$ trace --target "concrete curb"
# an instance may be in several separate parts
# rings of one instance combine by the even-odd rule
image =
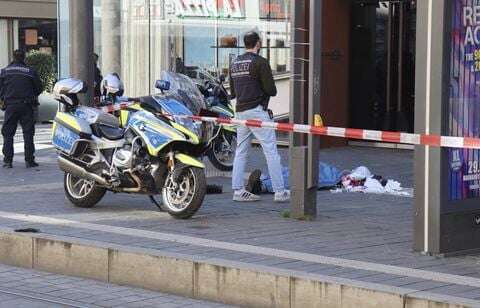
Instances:
[[[137,287],[194,298],[219,302],[232,305],[262,307],[332,307],[350,308],[369,307],[414,308],[440,307],[444,308],[457,307],[480,307],[480,302],[407,289],[357,281],[353,280],[286,270],[244,263],[172,253],[80,239],[42,234],[18,234],[9,229],[0,228],[0,263],[55,273],[94,279],[115,284]]]

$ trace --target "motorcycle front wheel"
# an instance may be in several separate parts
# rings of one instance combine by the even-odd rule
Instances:
[[[91,208],[94,206],[102,199],[106,192],[106,188],[98,187],[94,182],[79,178],[69,173],[65,173],[64,178],[64,186],[65,194],[68,200],[74,205],[78,207],[85,208]]]
[[[233,164],[236,150],[237,142],[236,133],[231,132],[223,130],[217,138],[213,141],[210,149],[207,154],[210,161],[215,168],[221,171],[229,172],[233,170]]]
[[[162,208],[166,211],[173,217],[179,219],[190,219],[198,210],[202,204],[206,194],[206,177],[203,169],[187,166],[180,166],[180,168],[168,176],[167,177],[162,193],[163,204]]]

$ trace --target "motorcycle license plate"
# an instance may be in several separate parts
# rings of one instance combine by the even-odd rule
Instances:
[[[80,139],[80,136],[76,133],[65,127],[60,125],[57,125],[53,137],[53,145],[58,149],[65,152],[70,153],[73,148],[74,144],[76,140]]]

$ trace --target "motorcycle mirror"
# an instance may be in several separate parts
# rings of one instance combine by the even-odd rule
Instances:
[[[162,91],[168,91],[170,88],[170,82],[165,80],[157,80],[155,84],[155,88],[156,88]]]
[[[224,83],[226,79],[225,75],[221,74],[219,77],[219,81],[222,83]]]

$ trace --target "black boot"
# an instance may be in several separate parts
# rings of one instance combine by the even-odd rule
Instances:
[[[34,161],[27,161],[26,164],[26,168],[34,168],[39,166],[39,164]]]
[[[12,162],[4,162],[3,164],[3,168],[5,168],[9,169],[13,168]]]
[[[250,174],[246,188],[246,192],[247,191],[253,194],[259,194],[262,192],[261,179],[260,181],[261,175],[261,171],[257,169],[258,170],[255,170]]]

